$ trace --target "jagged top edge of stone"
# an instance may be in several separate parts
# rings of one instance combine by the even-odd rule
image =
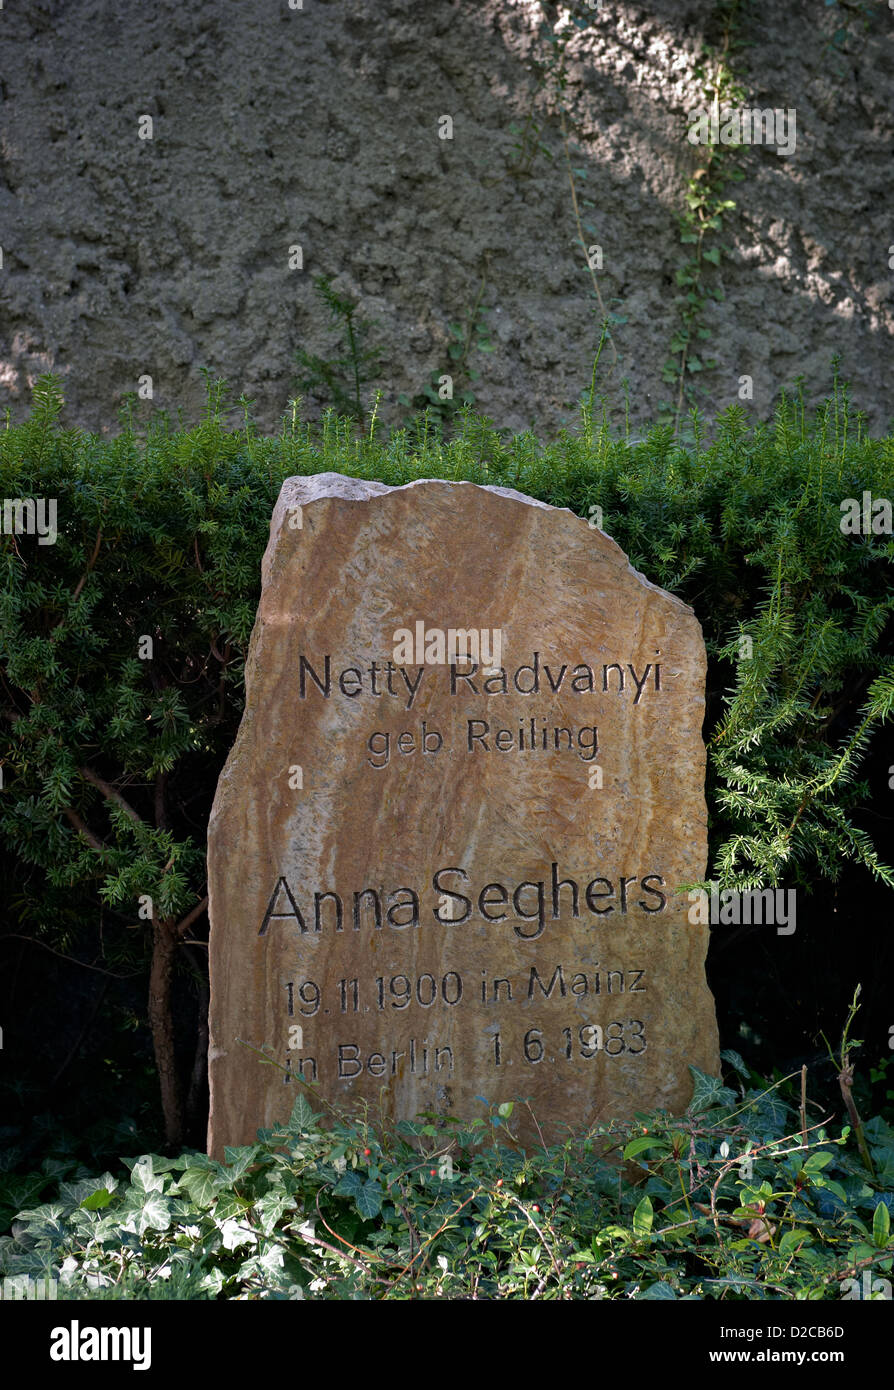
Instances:
[[[381,495],[421,486],[441,485],[449,488],[471,487],[537,508],[565,513],[581,525],[597,532],[617,554],[618,567],[625,566],[644,586],[665,598],[685,612],[694,616],[694,610],[682,600],[651,581],[631,565],[625,553],[617,542],[600,528],[589,528],[589,523],[568,508],[559,508],[511,488],[495,485],[473,483],[469,481],[434,478],[417,479],[395,486],[372,479],[359,478],[330,471],[311,475],[293,475],[283,481],[272,519],[270,542],[274,541],[277,514],[288,505],[303,505],[330,497],[351,501],[362,502]]]

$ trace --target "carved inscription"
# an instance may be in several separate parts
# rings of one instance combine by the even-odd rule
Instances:
[[[531,1006],[568,998],[579,1010],[587,1000],[587,1018],[603,995],[645,991],[645,970],[601,970],[598,963],[576,969],[540,962],[515,975],[490,975],[485,968],[473,982],[459,970],[342,978],[329,985],[327,1000],[319,982],[300,975],[286,983],[288,1019],[297,1012],[304,1018],[377,1014],[378,1050],[370,1050],[344,1029],[327,1027],[325,1047],[307,1051],[314,1029],[303,1031],[300,1056],[287,1055],[284,1078],[349,1083],[365,1075],[380,1078],[440,1074],[452,1078],[465,1061],[455,1045],[438,1041],[437,1024],[393,1047],[388,1020],[407,1010],[461,1009],[464,1000],[493,1015],[514,1003],[526,1006],[524,1019],[488,1029],[487,1062],[495,1070],[515,1059],[523,1067],[641,1055],[647,1047],[645,1021],[599,1010],[599,1022],[564,1017],[548,1030],[529,1026]],[[504,923],[522,941],[536,941],[563,915],[595,929],[599,919],[638,908],[645,914],[662,913],[669,898],[665,879],[659,872],[570,875],[554,861],[543,878],[513,883],[475,873],[471,865],[438,867],[427,886],[305,886],[283,871],[277,878],[257,933],[262,938],[274,927],[300,934],[448,929],[461,942],[460,928],[471,922]],[[594,664],[543,660],[538,648],[527,663],[513,669],[493,668],[481,679],[477,663],[404,668],[389,660],[343,661],[326,652],[321,661],[299,655],[298,699],[371,701],[398,696],[410,711],[419,692],[440,683],[448,700],[468,703],[511,693],[533,698],[567,689],[577,696],[627,696],[637,706],[645,691],[660,693],[660,663],[648,663],[640,676],[631,661]],[[567,752],[588,763],[599,754],[598,726],[554,725],[542,714],[519,716],[516,728],[500,727],[495,719],[469,717],[464,708],[459,752]],[[395,755],[432,757],[453,751],[442,733],[422,718],[416,730],[402,730],[394,744]],[[368,765],[381,772],[392,759],[391,732],[380,730],[360,739]]]

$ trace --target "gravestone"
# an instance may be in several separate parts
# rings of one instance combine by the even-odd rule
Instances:
[[[284,482],[262,567],[262,594],[247,661],[245,714],[217,790],[209,829],[211,1152],[254,1141],[255,1131],[287,1120],[302,1077],[335,1104],[411,1120],[421,1110],[472,1120],[489,1103],[529,1097],[515,1112],[521,1137],[561,1138],[564,1131],[653,1107],[682,1108],[691,1096],[690,1064],[718,1071],[716,1015],[703,970],[709,929],[687,920],[688,898],[674,889],[704,876],[706,862],[705,751],[701,736],[706,662],[701,630],[691,608],[638,575],[614,541],[577,516],[503,488],[428,480],[397,487],[325,473]]]

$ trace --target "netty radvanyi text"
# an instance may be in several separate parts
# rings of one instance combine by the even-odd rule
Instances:
[[[306,699],[320,694],[325,700],[338,696],[353,699],[365,696],[403,699],[406,709],[411,709],[420,691],[435,682],[452,697],[471,695],[490,697],[505,695],[618,695],[631,698],[635,706],[647,695],[660,694],[660,663],[647,663],[640,674],[632,663],[613,662],[596,665],[543,660],[540,652],[534,651],[530,660],[515,667],[483,667],[474,662],[413,666],[396,665],[392,660],[336,664],[330,654],[311,657],[299,654],[299,698]]]

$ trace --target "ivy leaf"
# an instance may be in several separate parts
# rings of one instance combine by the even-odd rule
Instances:
[[[661,1280],[651,1285],[646,1289],[635,1295],[637,1300],[677,1300],[677,1295],[668,1281]]]
[[[698,1114],[716,1106],[727,1106],[735,1102],[736,1098],[735,1092],[724,1086],[720,1078],[713,1077],[690,1065],[689,1069],[694,1081],[693,1098],[688,1108],[691,1113]]]
[[[262,1254],[257,1258],[256,1263],[261,1272],[274,1279],[284,1266],[284,1258],[286,1251],[282,1245],[272,1242],[264,1249]]]
[[[103,1179],[98,1182],[91,1178],[80,1179],[72,1182],[60,1182],[58,1196],[60,1201],[84,1208],[85,1199],[89,1198],[99,1189],[106,1187],[111,1195],[117,1185],[111,1175],[105,1174]]]
[[[178,1189],[186,1191],[195,1205],[201,1208],[206,1208],[211,1206],[220,1186],[219,1179],[210,1169],[198,1167],[191,1167],[183,1174],[177,1185]]]
[[[282,1192],[276,1192],[265,1195],[257,1202],[256,1209],[260,1217],[261,1229],[265,1235],[269,1236],[285,1212],[294,1209],[296,1205],[295,1199]]]
[[[348,1169],[334,1189],[334,1195],[341,1196],[355,1197],[362,1189],[365,1181],[354,1169]]]
[[[223,1222],[232,1218],[242,1218],[251,1205],[234,1192],[224,1188],[219,1191],[214,1212],[214,1218],[218,1225]]]
[[[89,1211],[93,1211],[101,1209],[109,1205],[112,1199],[110,1191],[106,1188],[100,1188],[95,1190],[92,1194],[86,1197],[80,1204],[81,1209]]]
[[[256,1145],[250,1147],[232,1148],[228,1147],[224,1149],[225,1159],[228,1166],[226,1177],[232,1182],[242,1177],[253,1162],[260,1150],[260,1146]]]
[[[789,1108],[786,1103],[779,1099],[778,1093],[750,1090],[746,1096],[751,1108],[757,1112],[770,1129],[779,1129],[785,1122]]]
[[[355,1203],[358,1213],[365,1219],[371,1219],[378,1215],[382,1206],[382,1190],[380,1184],[374,1180],[368,1180],[356,1196]]]
[[[254,1232],[236,1219],[229,1219],[221,1225],[221,1239],[224,1249],[234,1250],[244,1245],[256,1245],[257,1237]]]
[[[750,1074],[749,1069],[738,1052],[730,1049],[721,1051],[721,1058],[732,1066],[736,1072],[747,1079]]]
[[[157,1193],[153,1192],[148,1194],[146,1200],[140,1207],[136,1213],[136,1225],[137,1233],[141,1236],[149,1229],[161,1231],[167,1230],[170,1224],[170,1213],[167,1201]]]
[[[202,1279],[198,1286],[201,1291],[208,1292],[211,1296],[216,1298],[222,1290],[226,1282],[226,1276],[223,1271],[219,1267],[215,1267]]]
[[[132,1187],[139,1191],[148,1192],[159,1192],[163,1191],[164,1179],[154,1171],[154,1155],[143,1155],[133,1166],[131,1174]]]
[[[289,1130],[295,1130],[301,1133],[309,1131],[315,1128],[318,1115],[312,1108],[304,1095],[299,1093],[293,1106],[288,1124]]]
[[[874,1164],[879,1181],[887,1185],[894,1185],[894,1144],[878,1145],[873,1145],[871,1149]]]
[[[24,1210],[18,1213],[18,1221],[26,1226],[28,1234],[34,1236],[61,1235],[64,1229],[63,1220],[65,1209],[63,1205],[50,1203],[36,1208]]]

